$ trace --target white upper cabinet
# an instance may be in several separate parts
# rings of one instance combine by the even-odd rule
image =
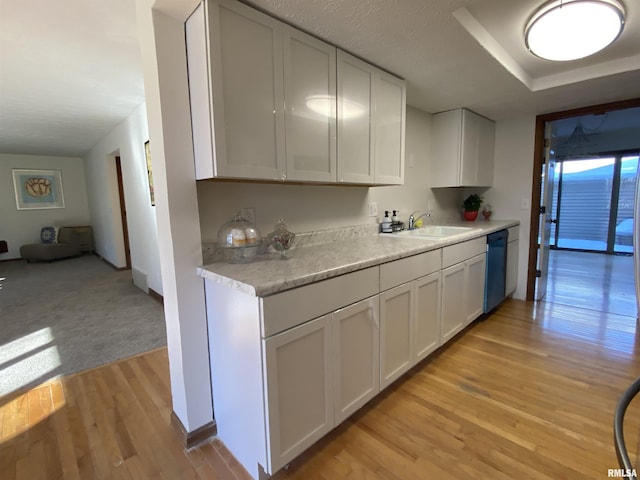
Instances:
[[[433,115],[432,126],[431,187],[448,187],[469,186],[488,187],[492,185],[494,156],[495,128],[494,122],[466,109],[457,109]]]
[[[281,180],[286,176],[285,156],[282,23],[237,1],[208,2],[208,28],[210,61],[209,74],[213,112],[214,151],[213,176],[236,178],[247,178]]]
[[[188,20],[185,27],[196,179],[219,178],[253,179],[326,183],[402,184],[404,171],[405,98],[405,82],[322,41],[235,0],[210,0],[200,4]]]
[[[404,184],[404,157],[406,102],[406,87],[404,81],[350,55],[342,51],[338,51],[337,63],[338,115],[338,182],[388,185],[393,184]]]
[[[374,71],[372,66],[342,51],[338,51],[337,58],[337,93],[338,157],[338,182],[374,184],[374,142],[372,126],[372,114]]]
[[[286,151],[287,179],[300,181],[336,182],[336,48],[291,27],[284,26],[284,66]]]
[[[375,142],[374,155],[375,184],[404,184],[404,178],[405,118],[406,114],[406,89],[404,81],[386,73],[379,71],[375,77],[374,90],[375,107],[374,118],[374,138]]]

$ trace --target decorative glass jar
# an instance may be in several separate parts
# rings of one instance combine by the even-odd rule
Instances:
[[[269,243],[274,249],[280,253],[282,259],[287,258],[287,253],[291,246],[296,235],[288,230],[284,221],[281,217],[275,227],[275,230],[267,236]]]

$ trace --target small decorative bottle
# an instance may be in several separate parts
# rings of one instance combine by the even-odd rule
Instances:
[[[392,233],[392,222],[390,218],[389,217],[389,211],[385,211],[385,215],[382,221],[381,226],[381,232],[384,233]]]

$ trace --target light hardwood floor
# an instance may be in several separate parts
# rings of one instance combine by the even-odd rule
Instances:
[[[569,251],[565,250],[551,250],[549,258],[549,276],[545,301],[636,317],[637,310],[634,273],[632,256],[618,255],[609,255],[598,253]]]
[[[276,479],[499,479],[605,479],[609,468],[618,468],[612,440],[612,416],[619,395],[640,373],[639,353],[635,323],[626,317],[560,305],[507,301],[490,317],[475,324],[436,355],[418,366],[293,462],[289,470],[278,473]],[[0,475],[1,479],[91,478],[126,479],[244,479],[249,477],[217,439],[185,453],[170,425],[171,406],[166,349],[162,349],[82,373],[0,401]],[[632,405],[629,418],[629,451],[637,452],[640,423],[640,405]]]

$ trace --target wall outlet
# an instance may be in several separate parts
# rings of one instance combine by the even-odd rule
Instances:
[[[368,206],[369,216],[372,217],[377,217],[378,215],[378,209],[377,202],[369,202]]]
[[[245,207],[240,210],[240,215],[245,219],[250,222],[255,224],[255,208]]]

